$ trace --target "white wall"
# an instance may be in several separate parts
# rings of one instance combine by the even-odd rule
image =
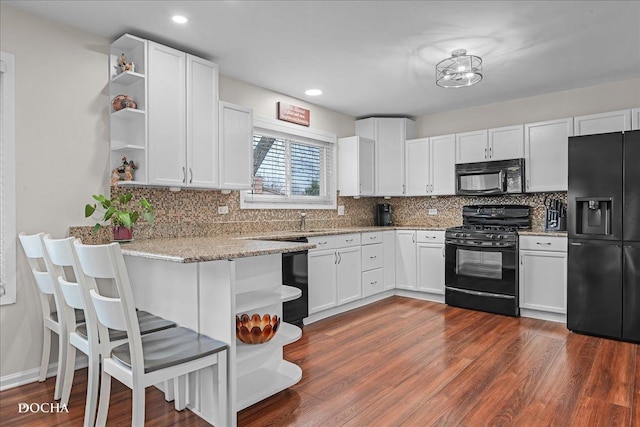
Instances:
[[[626,109],[640,106],[640,79],[631,80],[536,96],[509,101],[419,117],[416,121],[419,137],[433,136],[491,128],[516,124],[534,123],[534,122]]]

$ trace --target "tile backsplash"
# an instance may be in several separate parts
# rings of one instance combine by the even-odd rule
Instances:
[[[304,210],[292,209],[240,209],[240,192],[234,191],[224,195],[221,191],[203,190],[183,190],[176,192],[161,188],[126,187],[113,190],[117,193],[130,191],[135,199],[146,197],[154,208],[156,221],[152,226],[140,221],[136,226],[136,238],[176,237],[183,236],[210,236],[224,234],[254,233],[264,231],[297,230],[300,224],[300,213]],[[463,205],[482,204],[523,204],[532,206],[532,229],[544,228],[544,196],[567,202],[567,193],[537,193],[499,197],[468,197],[450,196],[428,197],[398,197],[387,200],[380,198],[364,198],[338,197],[338,205],[345,205],[345,215],[339,217],[336,210],[306,210],[306,229],[319,229],[370,226],[374,225],[376,203],[391,203],[393,210],[393,221],[396,226],[448,227],[462,224],[461,212]],[[110,240],[110,230],[105,229],[96,235],[91,234],[91,227],[70,227],[70,234],[79,237],[88,242],[106,242]],[[218,206],[228,206],[228,214],[218,214]],[[429,209],[435,209],[438,214],[428,215]]]

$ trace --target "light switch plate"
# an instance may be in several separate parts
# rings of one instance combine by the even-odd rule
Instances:
[[[219,214],[223,215],[228,214],[229,211],[228,206],[219,206],[218,209],[218,214]]]
[[[340,216],[345,215],[345,207],[344,205],[340,205],[339,207],[338,205],[338,215]]]
[[[429,209],[428,211],[428,215],[437,215],[437,209]]]

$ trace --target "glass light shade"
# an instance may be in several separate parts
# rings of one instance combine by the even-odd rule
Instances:
[[[441,87],[450,88],[454,88],[470,86],[481,81],[483,77],[482,72],[482,60],[479,56],[470,55],[463,49],[452,51],[452,56],[440,62],[436,66],[436,84]]]

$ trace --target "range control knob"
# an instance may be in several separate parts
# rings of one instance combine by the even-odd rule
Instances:
[[[470,234],[467,233],[462,236],[464,237],[470,237]]]

